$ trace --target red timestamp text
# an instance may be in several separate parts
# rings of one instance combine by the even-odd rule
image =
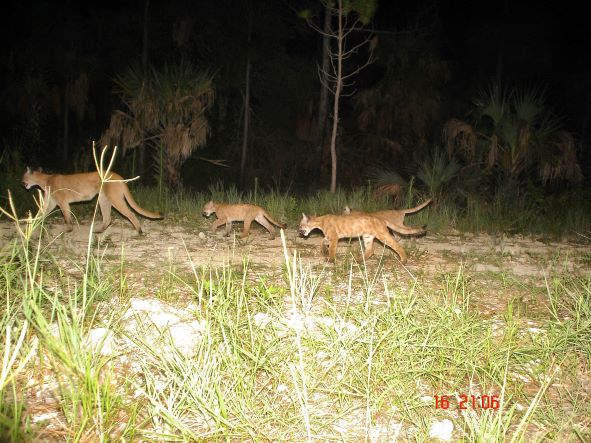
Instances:
[[[498,410],[500,406],[500,401],[498,395],[470,395],[462,394],[457,396],[447,395],[435,395],[435,409],[448,409],[450,406],[450,398],[457,399],[459,409],[464,410],[470,407],[474,409],[478,408],[483,409],[493,409]]]

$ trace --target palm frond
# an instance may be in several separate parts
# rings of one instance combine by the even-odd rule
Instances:
[[[126,112],[115,112],[112,116],[110,125],[103,135],[103,139],[122,144],[124,149],[137,146],[141,142],[147,140],[160,151],[158,163],[158,171],[165,171],[171,184],[178,186],[180,178],[179,169],[182,162],[188,158],[193,151],[205,145],[209,134],[209,123],[204,112],[214,103],[215,95],[213,84],[213,74],[208,71],[199,70],[189,63],[183,62],[176,64],[168,64],[159,69],[152,67],[146,71],[137,65],[130,66],[127,71],[115,78],[115,88],[126,108]]]
[[[404,187],[407,185],[407,181],[397,170],[391,169],[386,169],[382,167],[375,167],[370,170],[369,176],[372,181],[378,186],[389,185],[395,184]]]
[[[446,122],[443,128],[443,140],[445,144],[448,155],[450,156],[457,152],[459,152],[465,157],[470,160],[474,157],[476,149],[477,136],[473,126],[461,120],[452,118]]]
[[[476,107],[477,117],[480,118],[489,118],[495,128],[500,124],[508,110],[510,100],[513,93],[499,84],[495,83],[485,89],[481,90],[473,102]]]
[[[552,144],[555,154],[553,158],[549,159],[545,159],[540,170],[540,176],[545,183],[560,179],[564,179],[570,182],[577,183],[581,181],[583,177],[582,171],[578,162],[577,155],[577,144],[574,136],[570,133],[565,131],[561,131],[554,140]]]
[[[461,167],[454,158],[449,158],[442,149],[436,148],[419,166],[416,175],[417,179],[423,182],[428,188],[431,195],[436,195],[441,190],[443,186],[456,178]]]
[[[516,118],[523,124],[528,125],[533,125],[545,110],[545,90],[538,88],[530,88],[526,89],[515,89],[512,100]]]

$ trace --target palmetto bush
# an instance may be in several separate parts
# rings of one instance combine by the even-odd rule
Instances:
[[[354,97],[357,119],[357,127],[363,139],[363,146],[379,155],[389,154],[391,159],[396,158],[410,163],[416,151],[428,148],[428,141],[433,133],[433,129],[440,126],[446,99],[446,84],[451,74],[451,65],[433,52],[428,35],[414,35],[410,37],[401,35],[396,37],[382,38],[376,50],[378,62],[385,70],[383,77],[375,86],[359,91]]]
[[[433,152],[428,155],[423,162],[420,163],[415,176],[428,188],[430,196],[436,196],[441,193],[444,187],[456,179],[460,170],[460,164],[453,158],[449,158],[443,150],[436,148]]]
[[[375,187],[374,196],[381,197],[391,196],[399,203],[405,190],[408,185],[408,181],[405,177],[404,172],[394,168],[389,168],[381,166],[375,166],[370,171],[369,176]]]
[[[200,70],[188,63],[182,62],[178,64],[166,65],[159,69],[152,67],[145,71],[139,66],[131,67],[125,72],[115,78],[116,91],[125,107],[112,113],[110,125],[101,138],[102,145],[117,143],[125,150],[135,148],[144,143],[154,148],[155,162],[168,184],[176,188],[181,185],[180,168],[193,151],[205,145],[209,131],[209,123],[205,113],[214,101],[213,75],[207,71]]]
[[[374,167],[369,174],[375,190],[374,196],[393,196],[398,204],[412,204],[413,185],[415,177],[420,188],[427,191],[429,196],[440,200],[443,192],[453,184],[459,176],[460,170],[460,165],[455,158],[450,158],[441,147],[435,147],[419,162],[410,168],[389,168],[381,166]]]
[[[560,118],[549,110],[546,104],[544,91],[536,88],[525,89],[507,88],[499,84],[494,84],[487,89],[482,90],[473,101],[474,106],[469,122],[451,118],[444,126],[443,137],[449,155],[458,155],[467,162],[479,165],[486,171],[498,170],[508,179],[522,179],[529,174],[535,174],[544,184],[557,180],[577,182],[583,178],[577,159],[577,143],[573,135],[562,129]]]

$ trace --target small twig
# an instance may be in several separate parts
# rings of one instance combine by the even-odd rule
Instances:
[[[228,160],[224,159],[210,159],[202,157],[196,157],[200,160],[213,164],[217,166],[224,167],[228,167],[230,166],[224,163]]]

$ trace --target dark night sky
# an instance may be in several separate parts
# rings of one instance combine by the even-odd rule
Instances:
[[[504,55],[503,73],[506,78],[525,84],[539,83],[547,87],[552,102],[572,118],[572,129],[578,131],[583,123],[584,113],[590,99],[591,60],[588,56],[591,43],[587,24],[583,24],[581,6],[555,1],[518,1],[490,2],[464,1],[440,1],[437,13],[441,20],[443,45],[448,56],[458,62],[466,77],[476,77],[495,73],[498,55],[502,47]],[[391,2],[385,15],[376,19],[386,26],[399,11],[402,16],[409,12],[391,6]],[[417,2],[414,6],[419,9],[424,2]],[[481,73],[483,67],[489,68]]]
[[[478,0],[397,2],[389,0],[381,0],[375,19],[375,28],[391,31],[403,30],[411,26],[430,27],[437,17],[440,21],[442,45],[448,56],[457,60],[466,71],[466,75],[478,75],[475,66],[480,58],[487,58],[496,63],[496,53],[501,45],[505,47],[505,70],[508,77],[526,81],[541,80],[558,84],[585,80],[591,72],[591,62],[588,56],[590,41],[587,28],[582,19],[583,13],[580,6],[556,1],[483,2]],[[129,25],[139,23],[144,2],[140,0],[124,1],[79,2],[69,1],[54,1],[11,2],[2,15],[2,29],[4,48],[10,50],[34,36],[41,40],[50,38],[56,33],[79,32],[89,18],[111,12],[120,12]],[[152,1],[152,8],[164,11],[168,2]],[[122,47],[141,43],[141,36],[136,36],[135,42],[119,40]],[[160,14],[151,17],[153,25],[170,18]],[[97,35],[95,44],[89,51],[100,49],[101,35]],[[286,4],[285,14],[293,14]],[[170,11],[171,16],[179,11]]]
[[[400,2],[381,0],[375,19],[376,27],[387,30],[401,30],[413,25],[428,26],[436,15],[440,18],[446,48],[450,57],[457,58],[469,72],[479,57],[491,57],[499,45],[505,45],[507,52],[506,75],[525,80],[535,80],[540,79],[555,83],[585,80],[591,72],[591,62],[588,56],[590,45],[588,26],[583,22],[584,16],[581,6],[557,1],[524,1],[484,2],[476,0],[468,1],[430,1]],[[15,13],[5,12],[3,16],[7,22],[3,25],[4,40],[8,45],[31,35],[31,25],[37,29],[32,32],[43,36],[42,26],[46,26],[49,34],[56,28],[77,30],[77,17],[85,18],[104,11],[126,11],[130,21],[140,21],[143,1],[100,2],[46,2],[36,1],[17,4]],[[61,5],[62,17],[55,15],[55,8],[46,7],[48,3]],[[32,20],[28,20],[22,15],[30,13],[37,16]],[[168,3],[152,1],[152,5],[164,5]],[[163,16],[150,18],[154,23]],[[286,14],[292,13],[286,6]]]
[[[584,143],[588,144],[590,136],[586,128],[590,121],[591,91],[591,67],[587,25],[582,24],[585,15],[579,6],[557,1],[496,2],[470,1],[431,1],[399,2],[382,0],[374,20],[375,28],[385,31],[401,31],[413,26],[428,29],[436,35],[441,52],[458,65],[460,84],[472,91],[476,82],[494,76],[500,66],[504,79],[526,85],[542,85],[546,87],[550,104],[564,116],[567,128],[579,134]],[[59,45],[68,40],[83,55],[109,61],[113,66],[104,66],[105,77],[97,80],[106,93],[110,93],[109,83],[113,72],[141,54],[141,22],[144,0],[112,2],[44,2],[38,1],[14,3],[2,15],[2,38],[4,45],[3,70],[9,62],[7,55],[11,52],[29,51],[31,59],[44,54],[35,53],[35,48],[47,48],[49,53],[60,53]],[[191,12],[183,9],[183,2],[165,2],[151,1],[151,39],[166,38],[175,19]],[[294,3],[288,0],[268,0],[283,3],[285,17],[294,15]],[[204,5],[211,9],[217,2],[189,2],[191,11],[200,11]],[[294,31],[289,45],[298,47],[300,33]],[[309,38],[300,45],[307,50],[313,49]],[[77,35],[92,32],[95,37],[77,39]],[[110,22],[101,27],[100,19],[106,19]],[[266,26],[257,21],[254,26]]]

